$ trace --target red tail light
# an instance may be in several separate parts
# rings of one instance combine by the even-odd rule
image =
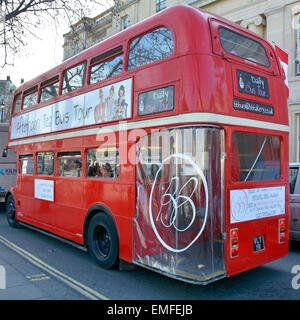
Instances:
[[[285,219],[283,218],[284,219],[279,219],[279,226],[278,230],[279,236],[279,243],[283,243],[285,242],[286,234],[286,230]]]
[[[230,230],[230,252],[231,258],[234,258],[239,256],[239,246],[238,229],[236,228]]]

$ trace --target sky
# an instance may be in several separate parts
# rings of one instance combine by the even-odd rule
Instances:
[[[30,80],[62,62],[63,56],[63,34],[67,33],[70,29],[68,23],[65,21],[61,21],[59,26],[45,22],[45,24],[37,30],[34,31],[36,37],[32,36],[26,38],[27,45],[21,49],[20,53],[15,54],[13,61],[15,65],[11,66],[8,65],[3,68],[0,67],[0,80],[5,80],[9,75],[16,88],[20,85],[22,77],[26,81]],[[94,16],[98,15],[104,8],[100,8],[92,12],[95,12]]]

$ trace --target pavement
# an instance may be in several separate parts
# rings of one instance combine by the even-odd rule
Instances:
[[[0,300],[86,300],[84,296],[80,295],[79,293],[67,286],[65,284],[36,266],[13,250],[0,242]]]

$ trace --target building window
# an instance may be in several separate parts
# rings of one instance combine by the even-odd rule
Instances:
[[[166,2],[168,1],[164,0],[157,0],[156,3],[156,12],[158,12],[166,8]]]
[[[129,21],[128,16],[124,16],[122,19],[122,28],[123,30],[127,28],[129,24]]]

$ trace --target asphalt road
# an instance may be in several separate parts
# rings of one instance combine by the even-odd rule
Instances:
[[[29,274],[24,274],[28,279],[35,280],[35,286],[40,286],[44,291],[50,293],[41,298],[46,299],[73,300],[88,300],[92,298],[115,300],[219,300],[278,300],[300,300],[300,259],[300,242],[290,242],[290,251],[288,255],[281,259],[257,268],[232,277],[223,279],[205,286],[192,285],[172,279],[142,268],[133,271],[105,270],[98,267],[88,253],[68,245],[57,240],[27,228],[14,229],[8,226],[5,215],[1,209],[0,214],[0,259],[1,265],[1,253],[15,255],[11,263],[17,263],[18,267],[24,270],[30,265],[36,269]],[[41,279],[30,279],[37,275]],[[31,299],[31,295],[28,289],[28,299]],[[8,246],[4,245],[7,240]],[[296,273],[292,273],[293,268]]]

